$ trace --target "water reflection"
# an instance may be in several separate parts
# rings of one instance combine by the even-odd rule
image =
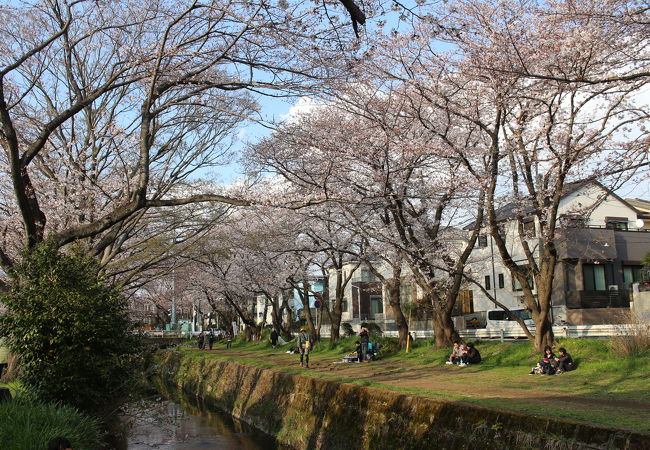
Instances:
[[[279,448],[273,439],[256,431],[247,425],[234,420],[228,414],[202,411],[186,402],[180,404],[170,400],[160,399],[156,400],[146,400],[130,405],[126,410],[123,417],[129,424],[129,429],[126,448],[134,450],[157,449],[161,450],[222,449],[238,449],[251,450]]]

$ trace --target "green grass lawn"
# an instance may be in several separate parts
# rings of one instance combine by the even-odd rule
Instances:
[[[566,348],[577,364],[577,370],[558,376],[527,375],[541,357],[528,341],[503,343],[492,341],[475,342],[483,357],[483,363],[462,368],[444,365],[451,349],[434,350],[430,340],[417,340],[410,353],[397,352],[394,339],[383,339],[381,360],[368,364],[333,364],[352,351],[356,337],[350,337],[333,344],[327,341],[316,344],[312,354],[313,369],[302,369],[297,364],[297,355],[285,354],[282,349],[273,350],[267,341],[249,343],[235,341],[231,350],[225,350],[223,344],[216,344],[214,352],[201,352],[193,347],[182,349],[189,358],[218,358],[255,366],[304,374],[311,376],[445,399],[563,417],[650,431],[650,348],[628,356],[621,356],[610,349],[609,340],[581,339],[560,339],[555,349],[561,346]]]

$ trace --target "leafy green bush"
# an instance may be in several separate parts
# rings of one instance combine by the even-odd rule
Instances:
[[[355,334],[354,332],[351,324],[347,322],[343,322],[342,324],[341,322],[341,328],[345,336],[349,337]]]
[[[52,404],[45,404],[35,403],[23,398],[18,398],[8,402],[0,403],[0,448],[4,449],[19,450],[46,449],[49,441],[53,438],[63,436],[70,440],[72,447],[76,450],[102,448],[101,429],[97,421],[71,407]],[[12,426],[3,426],[8,424]]]
[[[368,330],[369,335],[373,338],[377,338],[382,336],[383,334],[382,330],[381,329],[377,323],[371,322],[373,323],[366,324],[365,326]]]
[[[115,287],[110,286],[101,278],[97,262],[77,251],[62,255],[52,244],[44,243],[34,248],[17,266],[12,274],[11,289],[0,300],[10,310],[0,323],[0,327],[10,338],[10,346],[13,352],[20,355],[20,381],[26,390],[43,402],[60,402],[74,406],[85,411],[100,412],[111,407],[129,391],[138,358],[139,340],[131,331],[126,302]]]

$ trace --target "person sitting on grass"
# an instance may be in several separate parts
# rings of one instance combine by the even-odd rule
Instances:
[[[544,353],[541,360],[537,364],[529,373],[530,374],[551,375],[555,374],[555,369],[556,365],[555,356],[552,351],[551,347],[547,345],[544,349]]]
[[[458,341],[454,341],[453,346],[452,352],[446,364],[460,364],[461,362],[461,358],[463,350],[465,350],[465,346],[463,345]]]
[[[353,353],[353,354],[357,356],[357,362],[361,362],[362,360],[362,352],[361,345],[360,341],[356,341],[355,344],[355,349]]]
[[[477,364],[481,362],[481,357],[480,352],[476,349],[472,343],[468,343],[465,347],[461,354],[461,359],[460,366],[465,366],[469,364]]]
[[[554,358],[555,364],[557,368],[555,374],[561,374],[568,371],[574,370],[575,366],[571,357],[567,352],[565,348],[562,347],[558,349],[559,354],[560,355]]]

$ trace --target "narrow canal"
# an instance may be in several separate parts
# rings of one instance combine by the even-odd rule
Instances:
[[[120,443],[113,443],[114,449],[147,450],[151,449],[164,450],[185,450],[204,449],[235,450],[281,449],[274,439],[241,422],[235,420],[227,414],[203,411],[196,406],[181,400],[182,404],[175,401],[160,398],[140,401],[129,405],[122,415],[121,420],[126,426]]]

